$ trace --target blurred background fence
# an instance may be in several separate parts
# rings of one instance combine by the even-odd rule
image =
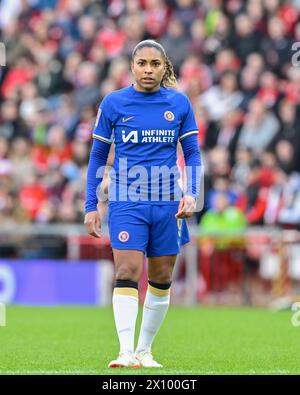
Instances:
[[[300,294],[300,232],[293,230],[283,230],[279,228],[253,227],[239,233],[205,232],[198,228],[191,227],[191,242],[184,247],[175,267],[172,291],[173,303],[190,305],[198,303],[207,304],[271,306],[274,301]],[[111,304],[114,270],[112,253],[106,226],[103,230],[103,237],[99,240],[85,234],[85,228],[81,225],[23,225],[18,227],[12,226],[3,226],[0,231],[0,301],[4,303],[39,304]],[[147,286],[146,265],[145,259],[143,276],[140,285],[140,295],[142,301]]]

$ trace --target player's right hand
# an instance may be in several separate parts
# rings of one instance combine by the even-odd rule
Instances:
[[[88,234],[94,237],[99,238],[101,237],[101,220],[100,215],[98,211],[91,211],[85,215],[84,223]]]

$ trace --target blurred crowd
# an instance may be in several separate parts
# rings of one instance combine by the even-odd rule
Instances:
[[[143,39],[152,38],[162,43],[173,64],[180,88],[191,98],[199,128],[199,141],[205,166],[205,211],[219,213],[230,207],[243,211],[248,224],[277,224],[297,228],[300,218],[300,111],[300,55],[297,51],[300,40],[300,1],[259,0],[29,0],[0,0],[0,40],[6,46],[6,66],[0,69],[0,222],[38,222],[42,223],[65,222],[83,222],[85,180],[93,127],[98,105],[106,93],[129,85],[132,81],[130,70],[130,55],[135,45]],[[196,214],[194,220],[199,222],[202,214]]]

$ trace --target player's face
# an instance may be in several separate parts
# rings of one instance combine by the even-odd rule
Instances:
[[[143,92],[153,92],[159,90],[160,84],[163,78],[165,71],[166,66],[165,61],[160,51],[152,47],[145,47],[138,50],[132,62],[131,67],[132,72],[136,82],[136,90]]]

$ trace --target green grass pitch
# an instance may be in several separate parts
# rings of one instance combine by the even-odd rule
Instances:
[[[262,309],[248,308],[219,308],[203,307],[188,308],[171,306],[165,321],[154,343],[153,350],[156,359],[165,366],[161,369],[107,369],[108,362],[118,354],[118,345],[111,308],[81,307],[41,307],[7,306],[6,327],[0,327],[0,374],[111,374],[198,374],[300,374],[300,328],[291,324],[292,311],[274,312]],[[141,310],[138,322],[139,329],[141,315]]]

